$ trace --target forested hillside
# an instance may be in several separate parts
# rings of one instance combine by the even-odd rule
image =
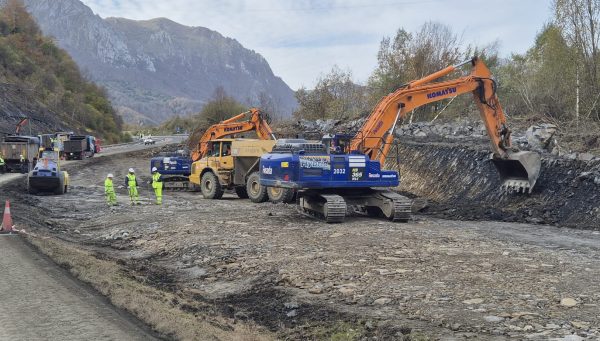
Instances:
[[[123,137],[121,130],[122,121],[116,114],[103,89],[88,81],[82,76],[77,66],[68,54],[56,46],[52,40],[42,34],[37,24],[27,12],[20,1],[10,0],[0,10],[0,87],[2,91],[0,107],[0,133],[12,133],[17,122],[24,117],[29,117],[32,125],[32,133],[40,133],[64,130],[86,132],[99,136],[110,142],[121,141]]]

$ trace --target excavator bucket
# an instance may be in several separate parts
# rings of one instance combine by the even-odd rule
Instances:
[[[493,156],[491,158],[500,176],[501,184],[501,188],[509,192],[526,193],[531,193],[540,173],[541,167],[541,159],[539,153],[524,151],[517,152],[509,152],[507,158],[501,158]]]

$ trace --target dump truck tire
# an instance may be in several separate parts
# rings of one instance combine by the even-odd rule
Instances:
[[[220,199],[223,195],[224,192],[222,187],[219,182],[219,180],[215,174],[211,172],[207,172],[202,176],[201,183],[201,191],[205,199]]]
[[[265,187],[260,184],[260,175],[258,171],[251,173],[247,180],[246,187],[248,196],[252,202],[259,203],[264,202],[268,200],[268,195]]]
[[[289,188],[273,187],[267,187],[267,192],[269,200],[273,203],[290,203],[294,201],[295,190]]]
[[[247,190],[245,186],[237,186],[236,188],[235,186],[235,191],[238,197],[242,199],[246,199],[248,198],[248,194]]]

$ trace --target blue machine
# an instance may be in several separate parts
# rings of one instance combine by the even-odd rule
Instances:
[[[195,186],[189,182],[189,176],[191,172],[192,159],[182,150],[175,153],[161,153],[157,156],[151,159],[150,170],[154,167],[156,167],[158,172],[162,175],[165,190],[185,190],[194,189]]]
[[[344,135],[325,138],[322,143],[311,143],[303,139],[287,140],[279,140],[272,152],[262,156],[260,160],[260,184],[269,188],[276,188],[296,192],[298,203],[303,212],[315,216],[321,216],[328,222],[340,222],[344,220],[349,206],[355,212],[371,216],[384,216],[394,221],[407,221],[410,217],[411,200],[387,189],[399,186],[399,176],[397,172],[382,170],[379,162],[370,160],[368,156],[355,152],[346,153],[346,148],[349,144],[349,137]]]
[[[58,148],[54,150],[51,148],[46,148],[45,150],[41,150],[39,154],[39,158],[33,170],[29,172],[27,180],[27,186],[29,194],[36,194],[41,191],[46,192],[53,192],[56,194],[62,194],[66,193],[69,185],[69,177],[68,173],[60,169],[60,156]]]

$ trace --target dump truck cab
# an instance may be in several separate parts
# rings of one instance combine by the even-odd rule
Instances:
[[[276,141],[272,140],[244,139],[219,139],[208,142],[208,151],[204,157],[193,163],[190,178],[190,182],[200,186],[204,198],[216,199],[221,198],[225,189],[234,189],[239,197],[244,198],[250,197],[254,202],[266,201],[266,192],[260,187],[258,170],[260,156],[272,150]]]

